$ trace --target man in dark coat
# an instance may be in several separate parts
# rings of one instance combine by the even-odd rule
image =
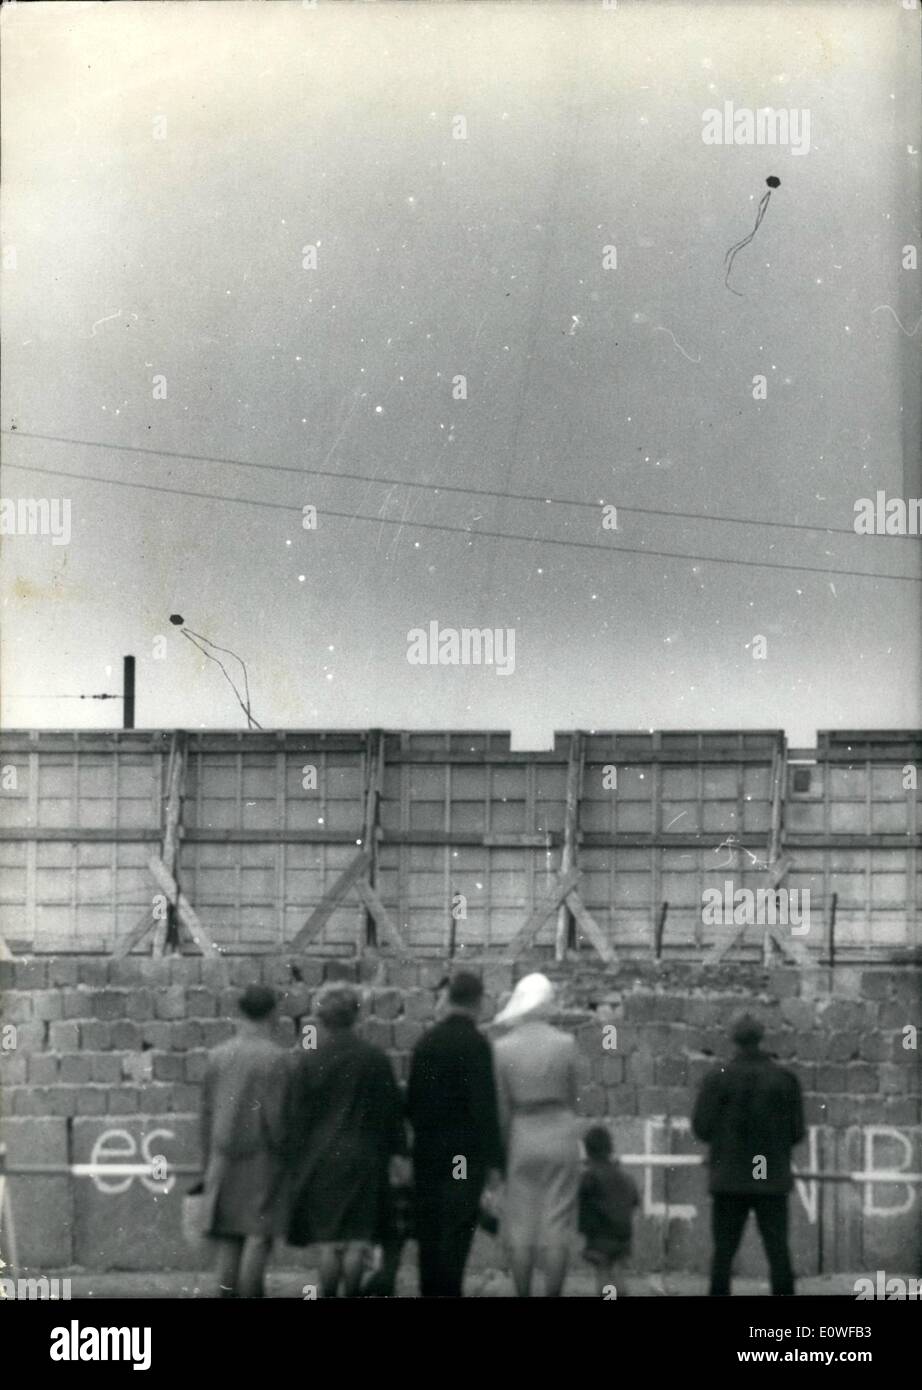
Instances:
[[[202,1096],[201,1139],[204,1178],[205,1229],[216,1242],[219,1286],[221,1297],[262,1297],[264,1273],[273,1237],[284,1235],[287,1221],[287,1193],[284,1157],[285,1117],[290,1072],[288,1055],[272,1040],[277,1001],[272,989],[251,984],[238,1002],[242,1018],[237,1036],[209,1051]]]
[[[407,1092],[407,1112],[413,1131],[413,1161],[416,1196],[416,1234],[419,1246],[420,1290],[423,1297],[461,1297],[464,1270],[476,1226],[481,1196],[488,1181],[493,1182],[504,1166],[491,1047],[476,1027],[483,997],[483,982],[473,972],[458,970],[449,981],[445,1017],[420,1039],[412,1055]]]
[[[387,1054],[353,1032],[360,1005],[357,991],[346,984],[325,986],[315,1008],[323,1030],[317,1048],[303,1051],[294,1071],[288,1142],[296,1182],[288,1241],[295,1246],[319,1244],[321,1295],[356,1295],[382,1224],[382,1206],[391,1158],[407,1152],[401,1095]]]
[[[772,1295],[794,1295],[794,1277],[788,1243],[788,1195],[792,1189],[791,1150],[804,1136],[805,1128],[800,1084],[794,1074],[776,1063],[759,1048],[763,1027],[750,1015],[744,1014],[732,1025],[731,1036],[738,1047],[735,1060],[706,1077],[693,1112],[692,1127],[697,1138],[710,1146],[710,1189],[712,1196],[712,1230],[714,1243],[710,1295],[729,1295],[732,1264],[751,1208],[754,1212],[769,1263]]]

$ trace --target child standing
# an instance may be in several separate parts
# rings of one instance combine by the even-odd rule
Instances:
[[[613,1269],[630,1255],[633,1211],[640,1204],[637,1187],[612,1154],[612,1140],[607,1128],[598,1124],[589,1129],[583,1139],[587,1159],[579,1189],[579,1229],[586,1239],[584,1257],[595,1269],[597,1292],[603,1297],[612,1286]],[[622,1281],[619,1292],[623,1295],[627,1291]]]

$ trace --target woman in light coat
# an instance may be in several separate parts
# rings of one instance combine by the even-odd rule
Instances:
[[[547,977],[535,973],[520,980],[508,1004],[494,1021],[510,1030],[493,1045],[502,1131],[507,1154],[506,1183],[502,1220],[516,1291],[520,1297],[530,1296],[534,1269],[539,1260],[544,1266],[546,1296],[558,1296],[562,1291],[570,1255],[577,1237],[578,1194],[581,1171],[580,1126],[577,1116],[577,1046],[572,1036],[553,1027],[546,1019],[553,1007],[554,989]]]

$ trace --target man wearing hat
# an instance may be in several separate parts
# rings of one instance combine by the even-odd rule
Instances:
[[[759,1048],[764,1029],[757,1019],[747,1013],[737,1017],[729,1030],[737,1049],[734,1060],[707,1075],[694,1108],[692,1126],[697,1138],[710,1146],[710,1189],[712,1196],[712,1232],[714,1245],[710,1289],[710,1295],[729,1295],[733,1259],[740,1244],[750,1209],[754,1212],[769,1264],[772,1295],[794,1295],[794,1277],[788,1242],[788,1195],[792,1189],[791,1150],[805,1135],[801,1089],[796,1077]]]
[[[478,974],[458,969],[449,979],[442,1018],[418,1042],[412,1055],[407,1091],[407,1112],[414,1134],[413,1159],[416,1196],[416,1232],[419,1248],[420,1290],[423,1297],[461,1297],[465,1266],[477,1221],[481,1195],[487,1182],[504,1166],[491,1047],[477,1028],[484,987]]]

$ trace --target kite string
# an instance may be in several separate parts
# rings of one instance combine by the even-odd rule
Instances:
[[[195,639],[198,635],[183,627],[182,631],[189,641],[209,659],[219,666],[232,689],[248,721],[248,726],[260,729],[262,727],[251,713],[248,703],[244,703],[239,691],[223,663],[209,652]],[[216,650],[225,652],[244,664],[241,659],[227,649],[216,647]],[[216,646],[206,638],[201,638],[210,645]],[[247,688],[247,701],[249,698],[249,693]]]
[[[759,204],[756,220],[752,231],[744,238],[729,248],[725,255],[724,260],[727,265],[725,280],[725,286],[740,297],[740,292],[733,290],[729,283],[729,278],[736,255],[741,250],[752,241],[763,220],[772,191],[768,190],[762,197]]]
[[[250,718],[250,709],[251,702],[248,681],[247,667],[242,658],[230,649],[226,649],[214,643],[202,634],[197,634],[193,630],[184,628],[183,631],[189,633],[215,650],[223,652],[233,657],[240,665],[243,672],[244,685],[246,700],[245,711]]]

